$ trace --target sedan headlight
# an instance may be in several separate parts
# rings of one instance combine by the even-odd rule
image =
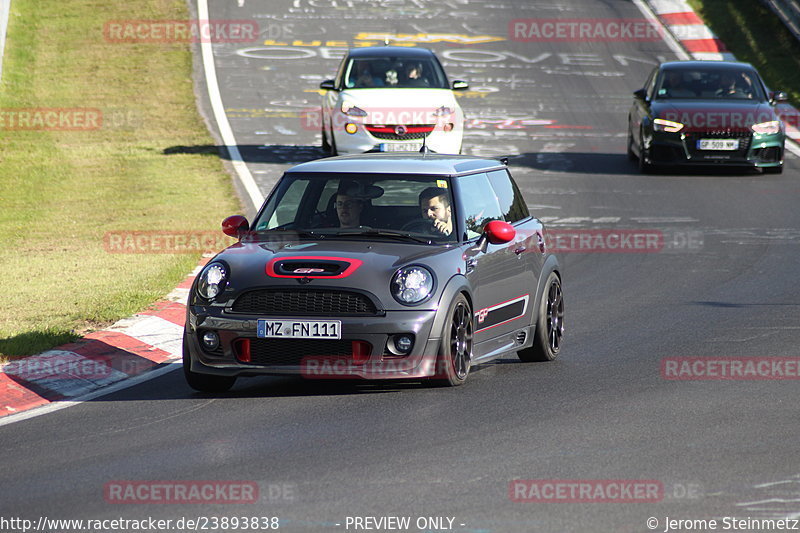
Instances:
[[[223,291],[227,283],[228,277],[228,271],[225,265],[217,261],[206,266],[201,273],[198,280],[197,289],[198,294],[203,298],[209,300],[213,299]]]
[[[671,121],[664,119],[656,118],[653,122],[654,126],[654,130],[658,132],[679,132],[684,126],[684,124],[677,122]]]
[[[391,283],[391,291],[396,300],[401,303],[407,305],[414,305],[420,303],[432,295],[434,286],[434,276],[427,268],[420,266],[410,266],[398,270],[393,277]]]
[[[350,116],[359,117],[367,117],[367,112],[360,108],[348,102],[343,102],[341,106],[341,112],[346,115]]]
[[[760,134],[778,134],[781,130],[781,125],[780,121],[770,121],[757,124],[751,126],[751,128],[755,133]]]

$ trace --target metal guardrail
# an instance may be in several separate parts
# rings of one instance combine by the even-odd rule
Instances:
[[[761,0],[761,2],[773,11],[781,20],[798,41],[800,41],[800,3],[796,0]]]

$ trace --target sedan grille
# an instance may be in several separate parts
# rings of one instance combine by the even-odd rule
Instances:
[[[264,316],[339,316],[343,315],[356,316],[374,316],[379,314],[375,304],[364,294],[348,291],[321,290],[271,289],[260,289],[246,292],[238,297],[231,308],[233,312],[259,315]]]
[[[693,157],[701,157],[704,155],[716,155],[725,154],[736,157],[746,158],[752,139],[752,132],[747,131],[713,130],[715,131],[698,132],[694,132],[686,134],[686,141],[689,152]],[[697,141],[701,139],[739,139],[739,148],[734,151],[723,151],[701,150],[697,150]]]
[[[330,357],[337,357],[346,358],[352,356],[352,341],[348,340],[291,339],[259,339],[250,339],[251,364],[266,366],[301,366],[305,357],[321,357],[326,359]]]

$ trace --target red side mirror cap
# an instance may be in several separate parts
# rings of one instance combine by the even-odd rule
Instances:
[[[503,244],[509,242],[514,239],[516,232],[513,226],[507,222],[495,220],[487,223],[484,227],[484,232],[491,244]]]
[[[245,217],[241,215],[232,215],[223,220],[222,225],[222,231],[227,235],[238,239],[249,230],[249,223]]]

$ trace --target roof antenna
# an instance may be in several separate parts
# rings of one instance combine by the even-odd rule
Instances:
[[[384,38],[384,44],[385,46],[389,46],[390,39],[389,38],[387,34]]]
[[[422,145],[419,151],[419,153],[423,154],[423,158],[425,156],[424,155],[431,152],[429,148],[427,147],[426,142],[427,135],[423,133]]]

